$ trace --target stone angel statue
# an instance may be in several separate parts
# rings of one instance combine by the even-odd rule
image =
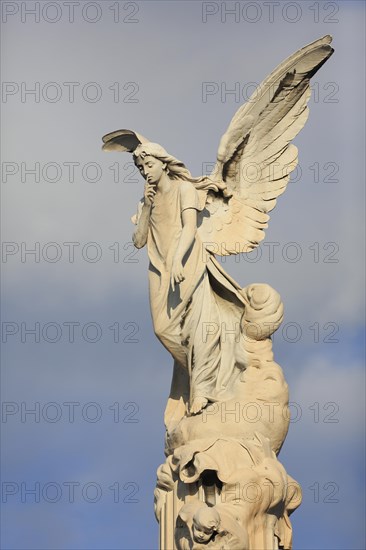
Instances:
[[[237,382],[247,366],[249,354],[243,327],[253,311],[253,322],[263,321],[263,315],[272,323],[274,332],[282,320],[283,308],[276,292],[268,287],[261,303],[256,309],[256,297],[261,296],[259,285],[244,289],[228,275],[215,257],[248,252],[257,247],[264,237],[269,219],[269,212],[275,207],[278,196],[282,194],[297,163],[297,148],[291,142],[303,127],[308,117],[308,102],[311,95],[310,80],[333,53],[330,36],[325,36],[299,50],[279,65],[261,84],[250,99],[236,112],[219,144],[215,168],[209,176],[193,177],[184,164],[159,145],[130,130],[118,130],[103,136],[103,149],[107,151],[123,151],[132,153],[136,165],[145,181],[144,195],[132,220],[135,225],[133,241],[137,249],[147,245],[149,260],[149,284],[151,312],[155,334],[175,360],[171,393],[166,412],[166,426],[172,426],[185,416],[199,415],[208,404],[227,400],[234,395]],[[259,342],[269,338],[271,331],[264,334],[259,330],[253,339]],[[262,353],[257,353],[259,365]]]

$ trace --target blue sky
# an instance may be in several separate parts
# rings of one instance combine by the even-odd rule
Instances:
[[[266,282],[280,292],[285,306],[285,320],[274,339],[275,357],[288,379],[294,419],[279,459],[303,487],[303,503],[293,516],[295,550],[364,549],[364,252],[364,2],[287,2],[269,3],[240,2],[236,15],[227,13],[236,2],[79,2],[72,17],[66,2],[2,2],[2,236],[3,242],[2,331],[2,547],[7,550],[50,549],[70,550],[111,549],[157,549],[158,531],[152,510],[156,470],[163,460],[163,414],[171,380],[172,360],[153,335],[148,304],[146,251],[132,252],[130,218],[142,193],[142,179],[134,172],[129,155],[102,153],[101,135],[119,128],[134,128],[184,161],[195,175],[202,174],[203,164],[214,161],[219,139],[250,89],[292,52],[324,34],[332,34],[336,52],[315,77],[309,120],[296,140],[301,170],[278,202],[258,256],[229,258],[224,267],[239,283]]]

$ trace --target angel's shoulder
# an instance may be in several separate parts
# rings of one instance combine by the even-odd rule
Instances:
[[[181,205],[181,210],[189,208],[193,208],[199,210],[199,200],[197,191],[194,185],[191,182],[183,180],[179,184],[180,199]]]
[[[180,194],[182,195],[190,193],[196,193],[196,189],[194,185],[190,181],[184,180],[180,180],[179,182]]]

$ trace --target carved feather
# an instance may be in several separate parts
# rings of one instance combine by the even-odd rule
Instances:
[[[224,181],[234,196],[228,201],[220,197],[208,204],[203,212],[199,230],[202,241],[216,242],[218,255],[236,254],[252,250],[264,237],[264,230],[269,219],[268,213],[275,207],[277,197],[285,191],[291,173],[297,165],[297,148],[290,143],[302,128],[308,118],[308,109],[307,104],[311,95],[310,79],[333,53],[330,36],[325,36],[299,50],[283,62],[265,79],[246,104],[238,109],[220,141],[217,157],[217,163],[211,177]]]

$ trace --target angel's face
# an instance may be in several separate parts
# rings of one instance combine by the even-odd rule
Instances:
[[[195,541],[201,543],[208,542],[211,538],[213,534],[214,531],[212,527],[201,525],[197,522],[193,524],[193,533]]]
[[[136,160],[136,165],[142,175],[146,181],[150,184],[158,184],[164,172],[166,167],[166,163],[164,163],[158,159],[152,156],[147,155],[143,158],[139,157]]]

